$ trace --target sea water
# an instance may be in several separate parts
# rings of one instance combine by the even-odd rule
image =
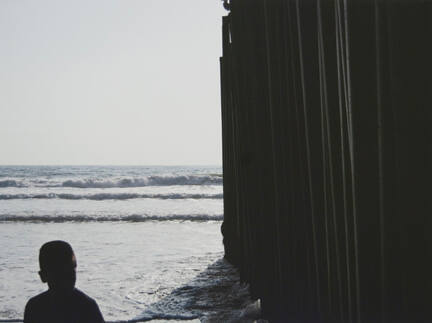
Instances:
[[[47,289],[38,278],[38,250],[44,242],[58,239],[67,241],[73,246],[77,259],[77,286],[97,301],[106,320],[111,321],[138,319],[152,320],[161,319],[224,321],[234,320],[242,315],[241,310],[251,304],[246,287],[239,284],[236,270],[223,260],[223,249],[220,229],[223,212],[222,176],[220,167],[182,167],[37,166],[0,166],[0,320],[22,318],[25,304],[29,298]]]

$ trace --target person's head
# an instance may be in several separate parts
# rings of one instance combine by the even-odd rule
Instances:
[[[53,290],[70,290],[74,288],[76,280],[76,267],[77,265],[74,253],[72,247],[66,242],[57,240],[44,243],[40,249],[39,260],[40,269],[39,274],[42,281],[48,283],[49,288]]]

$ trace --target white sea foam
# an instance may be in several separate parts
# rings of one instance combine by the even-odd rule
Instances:
[[[117,180],[107,180],[105,181],[89,179],[81,180],[69,180],[62,182],[62,187],[91,188],[101,188],[124,187],[160,186],[179,185],[222,185],[222,177],[214,175],[166,175],[164,176],[150,176],[139,178],[124,178]]]
[[[99,178],[83,178],[65,179],[57,178],[51,179],[29,178],[24,179],[12,178],[5,179],[0,181],[0,188],[9,187],[19,187],[23,188],[28,187],[60,187],[83,188],[121,188],[134,187],[157,186],[193,185],[222,185],[223,180],[221,174],[195,175],[182,175],[162,174],[160,175],[151,175],[139,177],[124,177],[103,179]]]
[[[239,275],[237,270],[224,259],[220,259],[213,263],[197,276],[186,284],[172,291],[169,295],[150,305],[138,319],[168,319],[172,318],[176,319],[199,318],[201,322],[253,322],[260,317],[260,313],[259,302],[252,300],[249,293],[249,286],[246,284],[239,283]]]

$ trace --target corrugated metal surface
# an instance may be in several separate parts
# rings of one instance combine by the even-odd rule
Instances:
[[[221,60],[224,190],[224,218],[223,229],[226,257],[240,269],[242,279],[250,283],[254,297],[261,298],[264,314],[271,319],[323,322],[415,322],[432,321],[432,273],[431,136],[431,35],[432,10],[430,1],[348,0],[230,0],[231,13],[223,20],[224,51]]]

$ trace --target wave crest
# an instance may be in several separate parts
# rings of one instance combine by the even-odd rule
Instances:
[[[151,176],[140,178],[125,178],[117,180],[95,180],[91,179],[79,180],[67,180],[62,183],[62,187],[87,188],[100,188],[133,187],[156,186],[188,185],[222,185],[222,177],[215,175],[181,175],[171,176],[165,175],[167,176]]]

